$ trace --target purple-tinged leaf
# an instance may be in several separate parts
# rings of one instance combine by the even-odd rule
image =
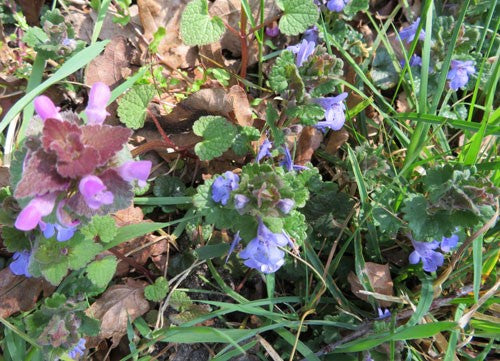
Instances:
[[[120,151],[127,142],[132,133],[130,129],[118,126],[100,125],[86,125],[81,128],[82,132],[82,140],[83,144],[96,150],[99,154],[99,161],[98,166],[103,165],[109,161],[118,151]]]
[[[22,198],[45,194],[48,192],[64,191],[69,187],[69,182],[58,174],[56,168],[56,155],[47,153],[42,149],[39,150],[31,154],[24,168],[23,175],[14,192],[14,197],[18,198]]]

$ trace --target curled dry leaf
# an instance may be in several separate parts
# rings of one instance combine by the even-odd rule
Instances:
[[[144,36],[146,40],[151,41],[155,32],[161,26],[166,29],[166,35],[159,44],[158,51],[161,60],[164,64],[173,69],[191,67],[195,66],[198,52],[196,47],[191,47],[183,44],[179,34],[179,24],[182,13],[186,5],[191,0],[138,0],[139,16],[144,29]],[[144,53],[146,48],[142,45]]]
[[[300,165],[303,165],[311,160],[315,150],[319,147],[323,138],[323,134],[318,130],[311,126],[304,127],[304,128],[300,134],[297,146],[297,149],[295,158],[295,162]]]
[[[370,262],[366,262],[363,272],[367,275],[374,292],[377,293],[389,296],[393,296],[393,282],[390,273],[389,264],[382,265]],[[368,296],[360,293],[359,291],[364,289],[356,275],[351,271],[348,276],[348,281],[351,286],[351,291],[359,298],[365,301],[368,301]],[[388,307],[393,303],[383,300],[377,300],[381,307]]]
[[[349,134],[345,128],[342,128],[338,131],[333,131],[329,132],[329,135],[326,144],[325,151],[330,154],[335,154],[341,146],[345,143],[346,143],[349,138]]]
[[[91,339],[89,347],[97,345],[101,339],[112,338],[113,348],[118,344],[122,336],[126,334],[127,322],[129,318],[132,321],[146,313],[149,309],[149,303],[144,297],[144,288],[148,283],[140,281],[128,280],[126,284],[120,285],[114,285],[108,288],[106,291],[86,312],[88,316],[101,320],[101,328],[98,337]]]
[[[47,297],[56,289],[46,281],[40,278],[27,278],[23,276],[17,276],[12,273],[8,267],[4,269],[0,270],[0,317],[6,318],[20,311],[27,311],[33,308],[36,304],[36,302],[41,293],[46,297]]]

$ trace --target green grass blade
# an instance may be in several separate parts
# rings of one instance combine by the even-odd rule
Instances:
[[[482,256],[483,240],[483,236],[479,236],[474,240],[472,244],[473,252],[473,271],[474,269],[473,278],[473,283],[474,299],[476,303],[479,299],[479,293],[481,285],[482,267]]]
[[[102,29],[103,23],[107,13],[111,0],[103,0],[99,9],[97,19],[95,24],[94,27],[91,39],[91,44],[94,44],[97,40],[99,36]]]
[[[355,154],[351,147],[347,143],[348,151],[348,155],[359,191],[361,204],[364,206],[366,203],[368,198],[368,194],[361,170]]]
[[[180,197],[138,197],[134,198],[134,203],[138,205],[171,205],[188,204],[192,204],[192,197],[184,197],[178,196]]]
[[[431,279],[425,276],[422,281],[422,287],[420,296],[420,300],[415,311],[409,320],[406,325],[409,326],[415,325],[419,323],[421,319],[425,316],[429,309],[432,303],[433,299],[433,285]]]

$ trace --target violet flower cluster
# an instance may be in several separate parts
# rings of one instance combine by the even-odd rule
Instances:
[[[85,348],[86,341],[84,338],[80,338],[76,346],[68,352],[68,356],[75,360],[79,359],[79,357],[83,356],[85,351],[86,347]]]
[[[419,242],[412,239],[412,243],[415,250],[409,255],[409,260],[410,264],[416,264],[422,261],[424,271],[430,272],[434,272],[444,264],[444,254],[435,250],[441,247],[441,251],[447,253],[453,250],[458,245],[459,237],[454,234],[451,236],[442,238],[441,243],[436,240],[429,242]]]
[[[415,38],[418,27],[420,23],[420,17],[418,17],[413,23],[406,27],[402,29],[399,33],[400,38],[408,43],[411,43]],[[418,36],[419,40],[424,40],[425,38],[425,32],[422,28]]]
[[[285,252],[279,248],[294,244],[284,230],[280,233],[273,233],[264,223],[261,217],[257,215],[258,223],[257,236],[249,242],[245,248],[239,254],[240,258],[244,259],[244,264],[248,267],[256,269],[264,273],[272,273],[277,271],[285,262]],[[240,177],[232,172],[228,171],[215,179],[212,185],[211,192],[212,199],[216,202],[226,206],[232,197],[234,204],[234,208],[242,215],[247,213],[250,214],[248,207],[251,201],[250,197],[244,194],[234,192],[236,191],[240,192]],[[289,214],[295,205],[294,199],[288,198],[281,198],[272,203],[274,208],[283,215]],[[272,145],[270,141],[266,139],[261,147],[260,156],[256,157],[260,160],[269,152]],[[225,262],[242,239],[237,231],[235,235]],[[266,192],[263,188],[256,192],[260,198],[260,192]],[[293,171],[293,162],[291,167]]]
[[[447,75],[447,79],[450,80],[449,85],[452,90],[456,91],[460,88],[464,88],[469,80],[469,76],[475,74],[476,70],[474,66],[474,62],[470,60],[469,61],[451,60],[451,68]]]
[[[314,127],[325,133],[327,129],[331,129],[336,131],[340,130],[343,126],[345,122],[345,112],[346,108],[344,102],[348,95],[345,91],[339,95],[334,97],[330,97],[318,98],[314,99],[314,102],[320,105],[325,111],[325,120],[317,123]]]
[[[139,186],[145,185],[151,169],[151,162],[147,161],[120,160],[116,155],[123,149],[131,133],[128,128],[105,125],[103,123],[107,115],[106,106],[111,94],[109,88],[103,83],[95,83],[90,90],[89,99],[85,112],[87,119],[87,125],[77,124],[76,116],[71,113],[61,113],[51,100],[43,95],[34,99],[35,109],[44,126],[41,135],[32,136],[26,142],[27,152],[23,162],[22,178],[15,187],[14,197],[19,200],[30,199],[15,220],[14,227],[22,231],[31,231],[39,227],[45,238],[56,237],[57,241],[64,242],[72,238],[78,226],[96,214],[104,214],[127,207],[133,196],[133,184],[136,180]],[[29,257],[28,250],[14,255],[15,259],[10,267],[13,273],[28,276]],[[55,223],[47,222],[47,218],[56,219]]]

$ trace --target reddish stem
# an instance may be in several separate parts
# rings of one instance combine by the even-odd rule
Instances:
[[[152,112],[148,109],[148,113],[151,117],[157,128],[161,136],[167,145],[177,151],[179,148],[168,136],[163,129],[160,124],[158,120]]]
[[[108,250],[115,255],[118,258],[129,264],[131,266],[142,273],[148,280],[152,285],[153,282],[152,277],[149,271],[144,267],[139,264],[132,258],[124,256],[122,253],[115,249],[112,248]]]

